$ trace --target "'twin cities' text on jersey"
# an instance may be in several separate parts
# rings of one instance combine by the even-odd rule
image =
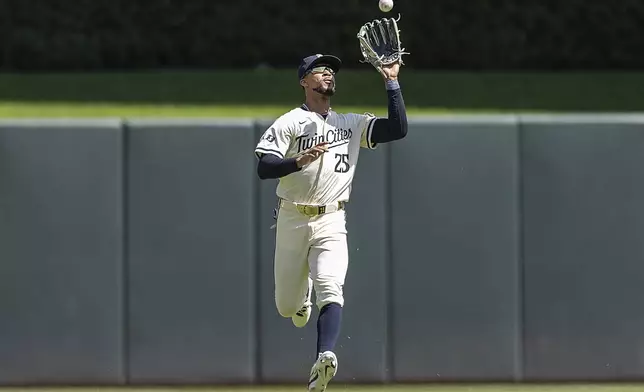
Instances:
[[[276,191],[277,196],[289,201],[305,204],[323,205],[349,200],[355,169],[361,148],[374,149],[375,145],[371,140],[371,133],[376,117],[370,114],[363,115],[354,113],[342,114],[330,111],[326,118],[303,107],[299,107],[282,115],[268,127],[257,144],[255,152],[258,158],[265,154],[272,154],[282,158],[292,158],[325,141],[329,150],[315,161],[298,171],[280,178]]]
[[[329,143],[328,148],[332,148],[344,144],[349,143],[353,133],[351,129],[343,129],[339,128],[334,130],[330,130],[325,133],[320,135],[314,133],[314,136],[304,135],[296,137],[297,147],[297,152],[298,154],[313,147],[318,144],[325,142]]]

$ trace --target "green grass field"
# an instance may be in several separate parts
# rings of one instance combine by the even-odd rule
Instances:
[[[302,103],[302,92],[297,82],[294,70],[243,70],[239,71],[163,71],[112,73],[0,74],[0,118],[44,117],[274,117]],[[644,112],[644,73],[485,73],[463,72],[425,72],[403,68],[400,78],[409,114],[552,112]],[[331,104],[337,111],[371,112],[381,115],[386,114],[386,97],[380,76],[373,70],[365,66],[365,71],[345,70],[337,75],[338,91]]]
[[[352,392],[639,392],[644,391],[644,385],[632,385],[625,384],[611,385],[601,384],[597,385],[591,384],[557,385],[552,384],[540,385],[435,385],[391,386],[386,385],[380,386],[349,386],[338,383],[328,387],[327,392],[339,392],[343,391]],[[10,392],[27,391],[58,392],[91,392],[95,391],[108,392],[294,392],[306,390],[302,387],[289,386],[287,387],[232,387],[210,388],[203,387],[195,388],[191,387],[159,388],[30,388],[0,388],[0,391]]]

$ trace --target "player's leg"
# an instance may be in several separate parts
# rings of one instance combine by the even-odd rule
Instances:
[[[298,216],[299,212],[283,208],[279,213],[276,228],[276,242],[274,264],[275,302],[280,316],[291,318],[296,317],[296,313],[301,310],[308,298],[307,293],[309,289],[309,267],[307,262],[308,250],[308,228],[302,224],[302,217]]]
[[[316,295],[316,305],[320,310],[317,323],[318,333],[316,351],[317,359],[311,370],[309,381],[309,391],[324,391],[328,383],[336,374],[338,365],[337,358],[333,351],[337,342],[340,332],[342,320],[342,312],[344,304],[343,289],[348,266],[348,256],[347,239],[344,218],[344,210],[320,218],[314,226],[314,239],[309,256],[309,264]]]
[[[311,275],[316,296],[316,305],[319,310],[317,326],[318,330],[317,353],[333,350],[339,336],[342,317],[342,310],[344,305],[343,288],[348,266],[348,258],[347,239],[345,233],[338,233],[322,239],[313,245],[309,254],[309,264],[311,271]]]

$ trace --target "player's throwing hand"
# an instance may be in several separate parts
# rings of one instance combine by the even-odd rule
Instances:
[[[296,163],[299,169],[300,168],[313,162],[319,158],[323,154],[328,151],[328,142],[322,142],[307,150],[301,153],[296,159]]]

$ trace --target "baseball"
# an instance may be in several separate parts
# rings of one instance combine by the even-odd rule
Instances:
[[[382,12],[388,12],[392,10],[393,6],[393,0],[379,0],[379,7]]]

